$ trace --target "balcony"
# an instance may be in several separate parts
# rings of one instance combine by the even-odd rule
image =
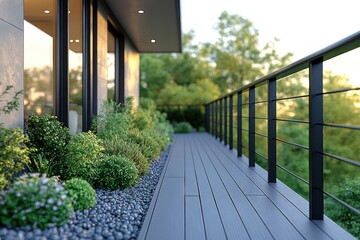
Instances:
[[[176,135],[172,147],[168,161],[159,183],[143,226],[139,239],[354,239],[354,237],[324,215],[324,198],[329,198],[356,214],[360,214],[359,210],[347,203],[347,199],[341,199],[327,191],[324,176],[325,165],[335,162],[352,167],[356,173],[360,166],[359,159],[354,159],[328,151],[326,143],[329,139],[329,130],[338,129],[347,131],[351,134],[358,134],[359,126],[350,122],[328,122],[324,115],[333,108],[326,103],[326,97],[341,94],[356,94],[360,88],[355,86],[341,89],[325,89],[323,65],[326,61],[345,53],[354,50],[360,46],[360,31],[330,46],[205,105],[205,120],[207,133],[194,133],[187,135]],[[279,161],[278,143],[306,152],[308,168],[305,173],[291,171]],[[278,179],[280,171],[289,175],[306,186],[308,190],[308,201]],[[300,143],[294,139],[284,139],[278,131],[285,128],[293,129],[296,125],[306,136],[306,143]],[[285,93],[290,88],[296,89],[299,85],[289,86],[280,83],[298,76],[307,78],[305,91],[294,91],[290,94]],[[306,102],[301,107],[306,108],[307,116],[301,119],[291,118],[295,114],[297,109],[287,102],[299,100]]]
[[[267,183],[267,172],[257,165],[253,167],[248,167],[249,160],[244,156],[238,158],[236,152],[225,148],[220,142],[207,133],[179,134],[174,137],[171,151],[156,190],[138,239],[198,239],[212,239],[216,240],[225,239],[355,239],[350,234],[326,217],[322,220],[308,220],[308,202],[281,182],[273,183]]]

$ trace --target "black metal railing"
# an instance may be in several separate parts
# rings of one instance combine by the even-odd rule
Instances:
[[[324,104],[323,99],[325,95],[334,94],[341,92],[360,91],[358,87],[334,90],[325,92],[323,86],[323,62],[360,47],[360,31],[334,44],[255,81],[213,101],[206,105],[206,130],[232,149],[236,147],[238,156],[248,156],[249,167],[254,167],[256,157],[267,161],[268,183],[276,182],[277,176],[277,170],[281,169],[302,182],[308,185],[309,209],[309,218],[313,220],[322,220],[324,213],[324,194],[358,214],[359,210],[324,190],[324,156],[356,167],[360,167],[359,159],[350,159],[324,151],[324,127],[341,128],[359,132],[360,127],[347,124],[335,124],[324,121]],[[285,144],[308,152],[308,177],[299,176],[277,162],[277,144]],[[278,82],[297,73],[305,71],[308,75],[308,91],[289,96],[282,94],[277,90]],[[278,127],[280,123],[300,125],[309,132],[306,144],[290,140],[282,139],[277,135]],[[307,116],[303,119],[282,118],[279,113],[282,106],[290,106],[282,103],[290,101],[302,101],[307,103]],[[256,142],[266,141],[267,150],[257,148]],[[262,109],[261,114],[256,113],[258,109]],[[259,126],[263,126],[261,132]]]

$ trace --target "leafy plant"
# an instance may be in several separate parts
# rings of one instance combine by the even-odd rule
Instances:
[[[191,133],[192,131],[192,126],[187,122],[181,122],[177,124],[176,124],[174,128],[174,132],[177,133]]]
[[[160,147],[159,142],[154,139],[151,130],[143,131],[138,130],[140,129],[135,128],[128,131],[128,138],[132,141],[139,145],[142,152],[145,157],[147,158],[148,162],[151,162],[160,155],[161,149],[161,145]]]
[[[107,156],[100,162],[99,167],[99,177],[97,182],[97,186],[103,189],[114,190],[123,189],[131,186],[137,182],[138,178],[138,172],[134,163],[127,159],[123,157],[113,155],[111,156]]]
[[[149,112],[144,110],[145,109],[138,108],[134,113],[131,118],[131,124],[133,128],[137,128],[141,131],[147,129],[153,129],[155,126],[155,122],[151,115],[150,116]]]
[[[352,234],[359,239],[360,237],[360,216],[352,211],[336,202],[332,201],[326,201],[326,214],[335,221],[341,226]],[[336,189],[335,195],[356,209],[360,209],[360,179],[355,180],[346,180],[341,186]]]
[[[141,147],[137,144],[131,141],[127,141],[117,136],[112,137],[114,138],[104,140],[103,143],[104,148],[105,148],[104,152],[108,155],[112,155],[124,157],[128,159],[134,163],[137,169],[140,176],[142,176],[146,174],[149,168],[149,164],[147,160],[144,156],[141,151]]]
[[[63,125],[63,123],[59,122],[56,116],[46,115],[39,116],[31,115],[28,120],[26,126],[26,131],[29,137],[30,141],[30,146],[37,148],[37,154],[39,154],[44,158],[48,160],[55,173],[56,174],[60,174],[61,166],[61,161],[65,154],[65,148],[70,138],[69,129]],[[31,165],[35,165],[34,160]]]
[[[110,138],[116,135],[120,135],[122,137],[126,137],[127,130],[129,129],[129,116],[127,112],[126,108],[119,104],[118,105],[112,101],[106,101],[103,105],[101,111],[94,121],[96,128],[96,132],[98,137],[102,139]]]
[[[66,155],[64,159],[64,163],[63,172],[66,179],[76,178],[80,178],[87,181],[92,185],[97,176],[97,165],[101,157],[101,153],[104,149],[101,144],[101,140],[96,137],[91,131],[73,135],[70,140],[66,147]]]
[[[40,153],[33,153],[35,154],[31,154],[31,164],[28,164],[27,166],[30,172],[35,173],[45,174],[48,176],[54,176],[55,174],[52,166],[46,158]]]
[[[96,199],[96,192],[88,182],[82,179],[77,178],[73,178],[67,181],[66,180],[64,187],[68,192],[69,197],[72,199],[73,203],[74,210],[82,210],[93,207],[94,206],[96,202],[95,197]]]
[[[0,127],[0,181],[0,190],[4,189],[8,184],[14,173],[16,173],[24,169],[26,165],[30,163],[29,156],[31,149],[25,145],[30,140],[23,133],[21,129],[17,128],[5,129],[7,128]]]
[[[0,109],[0,113],[9,114],[14,110],[18,110],[19,104],[19,98],[22,93],[23,95],[23,91],[22,90],[18,91],[15,92],[14,95],[11,100],[6,100],[4,99],[6,95],[8,95],[13,88],[13,86],[8,84],[0,95],[0,104],[4,106],[1,106]],[[0,83],[0,87],[2,85],[1,81]],[[6,104],[3,104],[4,103]]]
[[[73,208],[71,198],[69,198],[66,191],[60,183],[54,179],[50,179],[43,175],[34,174],[30,175],[23,175],[14,183],[10,187],[8,191],[1,192],[0,199],[0,223],[5,225],[17,227],[19,226],[32,225],[41,228],[60,226],[68,220],[73,214]]]

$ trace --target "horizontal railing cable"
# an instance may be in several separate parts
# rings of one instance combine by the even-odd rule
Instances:
[[[345,88],[329,91],[321,93],[324,95],[332,94],[341,93],[345,92],[352,91],[360,90],[360,87],[355,87],[357,88]]]
[[[309,182],[302,178],[296,174],[290,171],[284,167],[278,164],[275,165],[284,171],[297,179],[306,184],[309,185]]]
[[[290,145],[291,145],[307,150],[309,150],[309,147],[299,144],[284,140],[277,138],[276,139],[277,141]]]
[[[296,99],[309,97],[309,95],[307,94],[305,95],[301,95],[289,97],[277,98],[276,101],[282,101]]]
[[[284,122],[297,123],[309,124],[309,121],[299,120],[292,119],[276,118],[275,120]]]
[[[268,136],[267,135],[256,132],[253,133],[256,135],[264,138],[268,138]]]
[[[325,153],[321,153],[324,155],[340,161],[343,162],[359,167],[360,167],[360,162],[353,160],[342,157],[328,153],[324,152]]]
[[[332,199],[343,205],[345,207],[349,209],[355,213],[360,215],[360,210],[356,208],[353,207],[347,203],[338,198],[331,194],[325,191],[323,191],[323,193]]]
[[[353,126],[349,125],[337,124],[324,123],[321,125],[331,127],[341,128],[355,130],[360,130],[360,126]]]

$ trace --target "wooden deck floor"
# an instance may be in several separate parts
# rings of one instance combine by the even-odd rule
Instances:
[[[212,239],[216,240],[229,239],[317,239],[354,239],[351,235],[327,218],[323,221],[309,221],[308,216],[308,202],[280,182],[273,184],[267,183],[266,171],[259,167],[248,168],[246,158],[237,158],[234,152],[230,151],[210,135],[206,133],[175,135],[169,158],[160,179],[138,239],[157,240],[192,240]]]

